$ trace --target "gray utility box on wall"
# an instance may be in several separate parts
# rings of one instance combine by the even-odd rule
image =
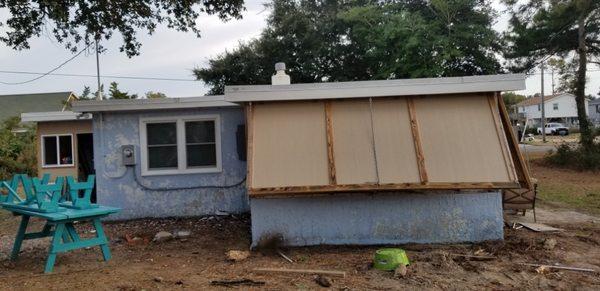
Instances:
[[[124,166],[131,166],[136,164],[135,154],[134,147],[133,145],[124,145],[121,147],[122,157],[122,162]]]

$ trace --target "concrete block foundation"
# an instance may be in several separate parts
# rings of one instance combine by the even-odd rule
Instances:
[[[501,191],[459,193],[454,192],[416,193],[339,194],[326,196],[271,198],[252,198],[250,202],[252,229],[252,247],[256,246],[262,238],[281,235],[288,246],[331,245],[367,245],[417,243],[445,243],[476,242],[503,239],[503,224]]]

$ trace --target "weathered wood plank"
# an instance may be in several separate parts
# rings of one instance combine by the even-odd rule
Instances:
[[[333,125],[332,118],[331,101],[326,101],[325,104],[326,131],[327,149],[328,158],[329,174],[329,180],[330,184],[335,185],[337,184],[335,162],[334,149],[333,142],[334,144],[333,137]]]
[[[496,134],[501,147],[503,159],[504,159],[508,176],[510,180],[514,181],[518,181],[512,158],[510,156],[507,139],[502,129],[502,125],[499,119],[499,110],[497,110],[498,102],[497,97],[494,93],[488,95],[488,102],[490,106],[490,110],[492,115],[495,127]]]
[[[247,173],[246,184],[248,189],[251,189],[253,182],[253,175],[252,177],[253,169],[253,131],[254,133],[253,124],[253,118],[254,120],[253,111],[253,106],[252,101],[246,105],[246,127],[247,149]]]
[[[498,97],[498,104],[500,112],[501,118],[502,123],[504,131],[508,138],[510,152],[514,162],[516,169],[517,175],[521,184],[522,188],[533,189],[533,183],[531,182],[531,178],[529,170],[523,157],[520,152],[519,145],[517,138],[513,130],[512,129],[509,116],[502,97],[498,92],[494,94]]]
[[[407,100],[410,122],[411,128],[417,159],[417,164],[419,172],[420,179],[422,184],[428,184],[428,177],[425,165],[425,159],[423,149],[419,132],[417,116],[416,109],[414,104],[413,97],[408,97]]]
[[[274,196],[283,195],[309,195],[315,193],[328,193],[351,192],[380,191],[418,190],[464,190],[471,189],[486,190],[520,188],[519,183],[514,182],[486,182],[482,183],[478,182],[469,183],[462,182],[458,183],[426,183],[428,184],[416,183],[386,184],[353,184],[335,185],[313,186],[274,187],[272,188],[253,188],[249,189],[249,196],[254,197]]]

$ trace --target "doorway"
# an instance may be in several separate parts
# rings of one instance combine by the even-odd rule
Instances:
[[[78,162],[78,176],[80,181],[85,181],[89,175],[95,174],[94,160],[93,141],[93,133],[85,133],[83,134],[77,134],[77,140]],[[94,184],[94,188],[92,192],[91,199],[91,203],[96,203],[96,184]]]

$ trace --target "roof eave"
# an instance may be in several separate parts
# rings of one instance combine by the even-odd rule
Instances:
[[[219,107],[235,107],[240,106],[234,103],[224,101],[223,96],[208,96],[204,97],[173,98],[155,99],[144,99],[122,100],[81,101],[74,101],[72,107],[74,112],[104,112],[108,111],[112,112],[119,111],[161,110],[168,109],[204,108]]]
[[[270,101],[297,100],[324,99],[372,97],[443,94],[486,92],[525,90],[525,74],[506,74],[504,75],[496,75],[461,77],[435,78],[365,81],[320,83],[279,85],[225,86],[225,100],[231,102]]]

